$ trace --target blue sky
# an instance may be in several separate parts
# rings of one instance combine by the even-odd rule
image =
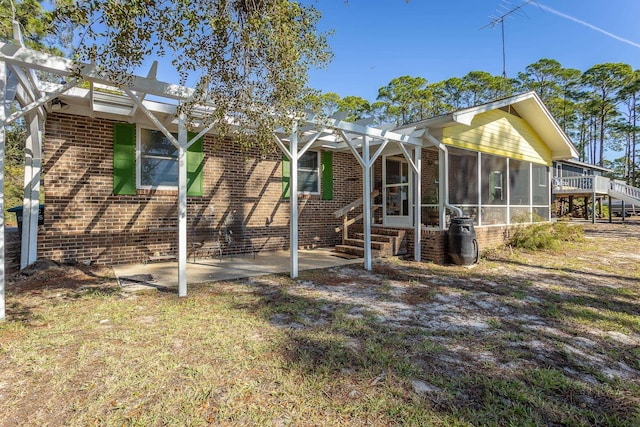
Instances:
[[[481,29],[495,17],[521,4],[524,0],[451,0],[445,1],[423,0],[351,0],[318,0],[315,5],[323,14],[321,29],[336,31],[329,41],[335,56],[328,69],[311,71],[311,87],[327,92],[335,92],[342,96],[353,95],[374,101],[379,89],[395,77],[406,75],[425,77],[430,83],[456,76],[460,77],[473,70],[487,71],[495,75],[502,75],[502,48],[500,26]],[[640,0],[542,0],[523,7],[522,11],[505,19],[506,75],[514,77],[528,65],[542,58],[553,58],[565,66],[585,71],[594,64],[608,62],[624,62],[636,69],[640,69]],[[609,33],[605,34],[592,27],[596,27]]]

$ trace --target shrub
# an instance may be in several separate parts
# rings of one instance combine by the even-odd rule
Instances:
[[[530,250],[540,250],[549,249],[554,250],[559,248],[561,242],[572,241],[580,241],[584,239],[584,231],[578,226],[573,226],[563,222],[547,223],[538,223],[518,228],[513,234],[508,244],[513,247]]]

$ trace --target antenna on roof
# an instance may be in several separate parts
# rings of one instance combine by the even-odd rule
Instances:
[[[508,17],[515,14],[525,14],[523,8],[536,0],[527,0],[519,5],[514,7],[507,0],[503,0],[497,11],[498,15],[488,16],[491,20],[487,25],[483,26],[480,30],[484,29],[488,27],[494,28],[499,24],[501,28],[503,72],[502,74],[503,80],[503,91],[506,91],[506,83],[507,79],[506,66],[505,33],[504,28],[504,20]]]

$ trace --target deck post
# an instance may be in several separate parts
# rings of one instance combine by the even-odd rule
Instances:
[[[610,195],[608,195],[608,213],[609,223],[612,223],[612,199]]]
[[[592,204],[591,202],[592,208],[592,223],[595,224],[596,222],[596,178],[595,175],[592,179]]]
[[[178,297],[185,297],[187,294],[187,193],[187,173],[186,156],[188,139],[184,113],[180,113],[178,124],[178,207],[178,283]]]

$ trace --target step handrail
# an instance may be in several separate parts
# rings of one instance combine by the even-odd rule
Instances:
[[[352,202],[337,210],[333,213],[337,219],[345,215],[359,207],[363,204],[363,197],[360,197]],[[375,198],[379,194],[379,190],[375,189],[371,194],[371,198]]]
[[[351,220],[348,218],[348,214],[363,205],[363,197],[361,197],[334,212],[335,217],[338,218],[342,217],[342,225],[338,227],[334,230],[338,233],[341,229],[343,234],[342,239],[343,245],[348,237],[348,227],[357,221],[363,218],[363,214],[360,214]],[[371,199],[375,198],[379,194],[379,190],[375,189],[371,194]],[[372,210],[375,211],[375,208]]]
[[[614,198],[617,195],[621,195],[634,200],[640,202],[640,189],[626,184],[614,181],[611,181],[610,186],[610,193]]]

